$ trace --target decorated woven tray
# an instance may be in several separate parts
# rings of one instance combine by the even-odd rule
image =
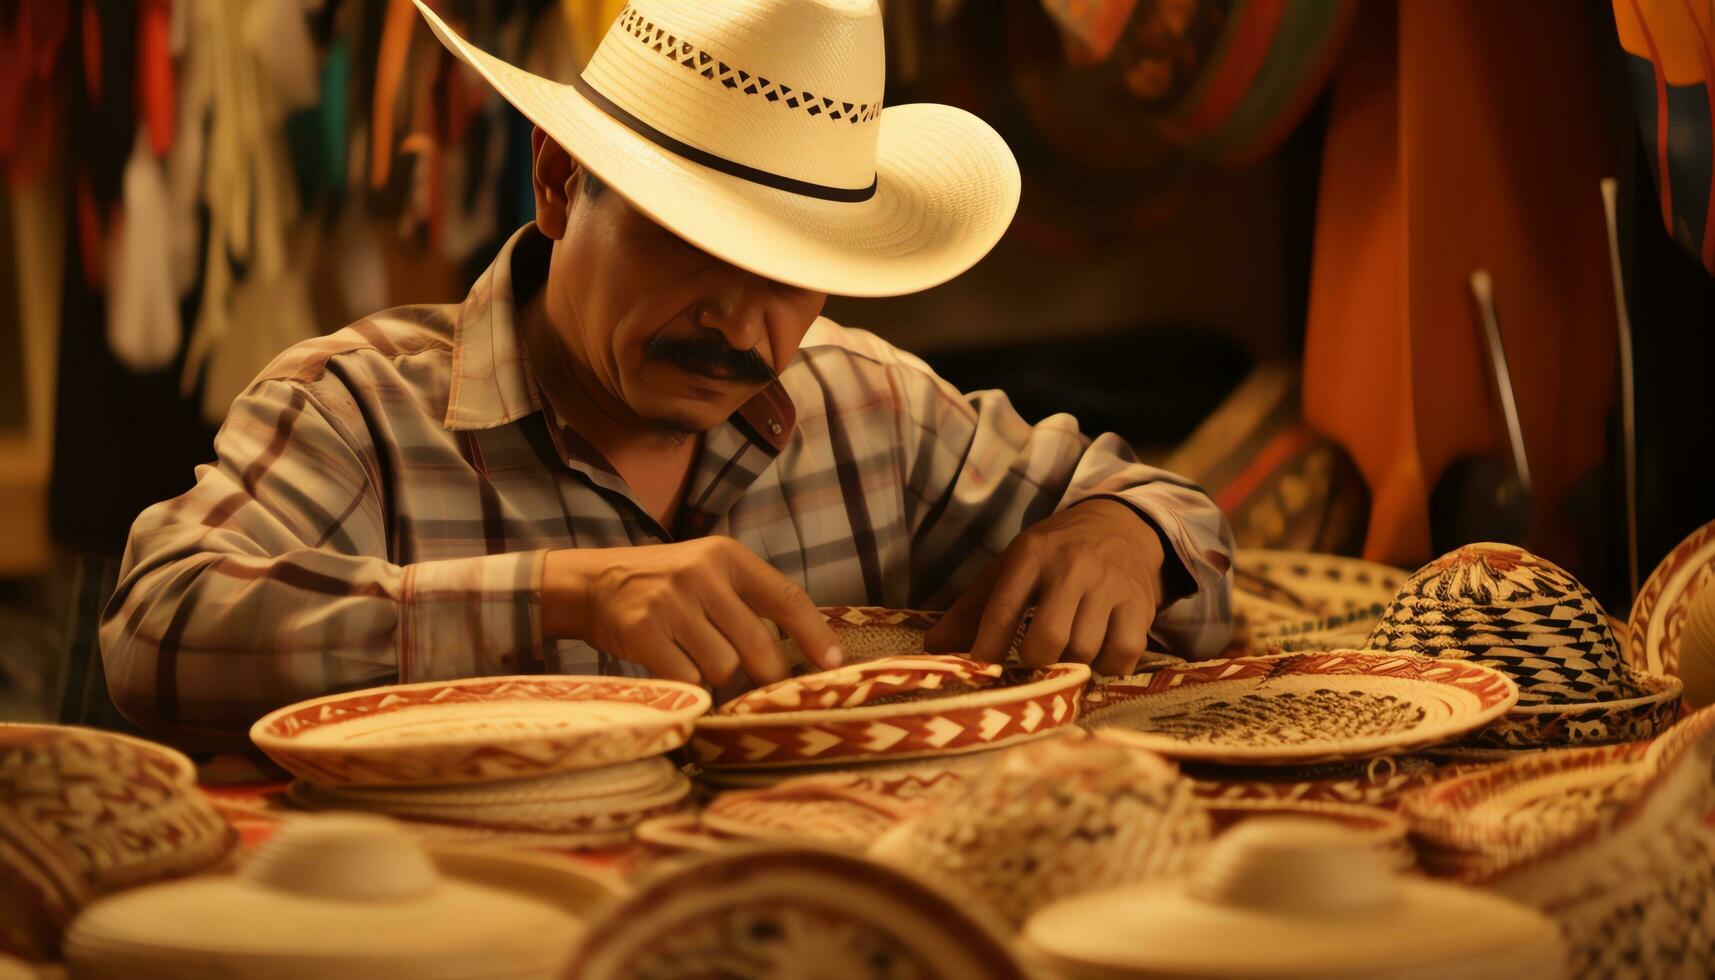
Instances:
[[[812,777],[762,789],[729,791],[716,796],[701,814],[702,826],[727,836],[754,840],[817,843],[863,851],[880,836],[923,808],[881,794],[819,781]]]
[[[721,706],[716,713],[721,716],[765,715],[799,711],[842,709],[890,703],[949,697],[992,687],[1001,681],[1004,669],[1000,664],[983,663],[960,656],[887,656],[816,673],[790,678],[745,693]]]
[[[1040,737],[1076,721],[1079,697],[1091,674],[1085,664],[1065,663],[1034,670],[1008,669],[990,683],[970,691],[959,685],[953,694],[945,684],[947,665],[966,678],[986,677],[986,666],[962,656],[920,656],[882,660],[879,675],[843,670],[832,684],[811,674],[749,693],[768,703],[819,703],[827,695],[842,707],[759,712],[734,711],[732,705],[699,720],[689,746],[694,758],[706,767],[772,768],[851,764],[856,762],[930,757],[979,751]],[[854,696],[866,684],[874,699]],[[877,678],[883,674],[892,679],[881,685]],[[800,684],[796,695],[785,687]],[[914,669],[901,660],[921,664]]]
[[[1233,557],[1235,592],[1299,611],[1303,620],[1375,608],[1391,601],[1409,574],[1399,568],[1360,559],[1309,552],[1240,548]]]
[[[1705,589],[1715,588],[1715,520],[1699,528],[1673,549],[1651,573],[1634,602],[1629,619],[1627,659],[1636,668],[1656,675],[1679,674],[1680,643],[1691,598]]]
[[[1094,685],[1085,697],[1084,727],[1126,729],[1129,742],[1176,758],[1238,764],[1297,765],[1402,753],[1455,739],[1499,717],[1516,701],[1517,689],[1501,672],[1470,663],[1359,651],[1354,650],[1231,659],[1161,669]]]
[[[815,777],[907,799],[914,793],[936,797],[957,791],[961,780],[981,769],[1006,750],[1006,747],[949,755],[850,762],[834,767],[824,765],[781,766],[770,768],[721,767],[703,768],[698,778],[707,785],[725,789],[758,788],[778,785],[785,781]],[[1057,732],[1069,732],[1070,728],[1063,726]]]
[[[1229,766],[1212,763],[1184,762],[1181,770],[1193,780],[1194,794],[1205,800],[1221,802],[1288,803],[1329,803],[1391,808],[1402,796],[1429,783],[1438,775],[1437,766],[1423,755],[1402,755],[1301,766]]]
[[[661,767],[622,785],[581,787],[564,776],[516,781],[527,785],[513,792],[508,782],[475,787],[481,793],[459,793],[460,787],[411,789],[397,788],[381,789],[322,787],[299,780],[288,787],[290,801],[309,808],[355,810],[387,814],[400,819],[485,830],[541,834],[581,834],[625,831],[646,817],[676,808],[690,794],[691,781],[664,760],[654,759]],[[551,790],[529,784],[543,783],[566,784]]]
[[[1420,842],[1426,867],[1445,873],[1479,878],[1544,853],[1560,842],[1606,819],[1617,820],[1636,795],[1649,742],[1635,743],[1537,753],[1519,759],[1438,781],[1401,799],[1400,810]]]
[[[997,929],[913,874],[827,848],[749,844],[698,857],[659,873],[593,923],[565,975],[593,980],[644,977],[734,976],[785,977],[811,975],[834,977],[979,977],[1009,980],[1022,976]]]
[[[291,705],[264,716],[251,729],[251,739],[278,764],[300,778],[321,785],[407,785],[472,783],[576,771],[652,757],[682,745],[711,702],[706,690],[675,681],[610,677],[524,676],[463,679],[381,687],[328,696]]]
[[[120,734],[67,726],[0,723],[0,956],[55,959],[61,932],[84,905],[109,893],[149,882],[202,872],[226,860],[238,844],[237,835],[196,786],[196,771],[190,759],[172,748]]]
[[[1575,703],[1517,704],[1500,718],[1471,735],[1467,741],[1472,746],[1514,749],[1610,744],[1652,739],[1672,726],[1679,713],[1683,682],[1677,677],[1627,670],[1623,697]]]
[[[1287,652],[1361,647],[1408,573],[1389,566],[1353,558],[1307,552],[1241,548],[1234,555],[1234,632],[1227,656],[1251,656]]]
[[[640,823],[632,830],[632,839],[660,851],[672,853],[716,851],[741,840],[712,829],[702,824],[700,814],[688,810],[649,818]]]

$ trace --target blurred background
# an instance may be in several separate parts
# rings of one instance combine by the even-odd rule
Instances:
[[[1454,544],[1485,537],[1519,542],[1569,568],[1624,617],[1641,574],[1715,510],[1707,368],[1715,341],[1715,202],[1710,174],[1715,25],[1706,4],[1661,0],[886,0],[889,102],[946,101],[980,114],[1005,135],[1025,174],[1019,216],[995,252],[964,277],[918,296],[830,301],[826,314],[919,353],[960,388],[1004,388],[1028,419],[1070,410],[1088,431],[1117,430],[1149,458],[1200,480],[1232,518],[1241,545],[1349,553],[1413,568]],[[188,488],[232,399],[280,349],[395,303],[456,302],[508,234],[531,217],[529,125],[435,43],[408,0],[0,0],[0,636],[0,718],[97,719],[105,709],[93,630],[137,512]],[[485,48],[549,78],[573,77],[624,4],[618,0],[437,0],[433,6]],[[1483,323],[1492,312],[1517,411],[1511,428]],[[1626,508],[1626,460],[1636,461],[1636,518]],[[1470,288],[1479,270],[1491,285],[1487,309]],[[1618,180],[1611,223],[1598,187]],[[1636,393],[1633,425],[1621,402],[1628,375]]]

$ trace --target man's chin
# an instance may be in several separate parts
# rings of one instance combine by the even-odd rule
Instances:
[[[646,411],[639,412],[640,416],[652,426],[663,433],[690,435],[708,431],[717,427],[728,418],[734,409],[698,400],[669,399],[652,406]]]

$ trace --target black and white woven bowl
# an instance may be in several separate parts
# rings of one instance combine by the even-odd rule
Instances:
[[[1471,660],[1505,671],[1520,687],[1519,703],[1502,718],[1473,736],[1478,744],[1510,748],[1619,742],[1653,737],[1674,721],[1682,686],[1677,678],[1644,673],[1626,663],[1605,611],[1589,590],[1561,567],[1515,546],[1480,542],[1462,547],[1429,563],[1409,578],[1383,614],[1366,646],[1372,649]]]

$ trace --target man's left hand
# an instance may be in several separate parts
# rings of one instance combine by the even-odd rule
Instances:
[[[969,651],[974,658],[989,662],[1004,661],[1025,611],[1033,605],[1035,612],[1020,649],[1020,661],[1027,666],[1042,666],[1060,660],[1090,663],[1097,673],[1110,676],[1129,674],[1143,653],[1162,596],[1163,545],[1153,528],[1127,505],[1108,498],[1077,503],[1022,532],[998,559],[986,569],[926,636],[926,648],[933,651]]]

